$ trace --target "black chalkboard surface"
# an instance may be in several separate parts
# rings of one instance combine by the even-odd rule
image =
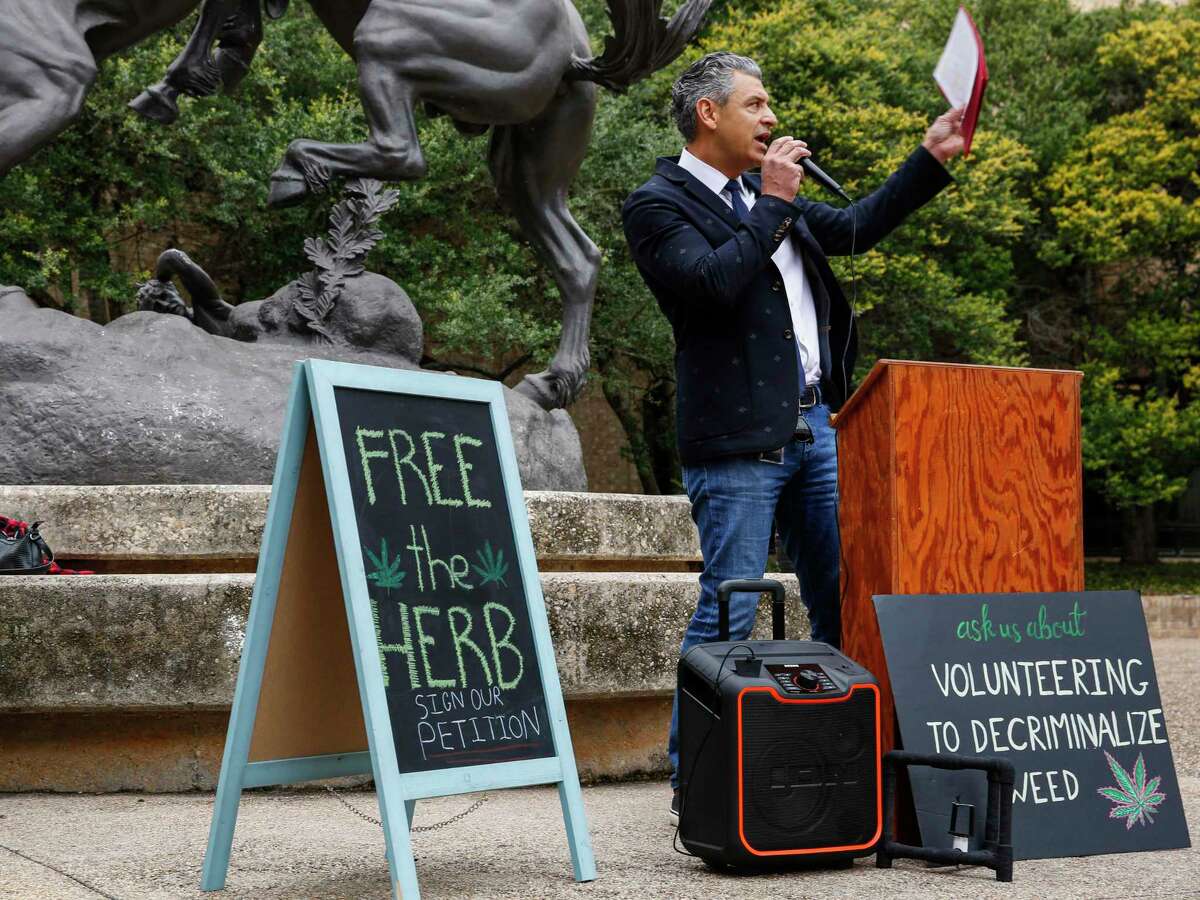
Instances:
[[[420,888],[411,839],[413,817],[427,798],[537,785],[557,786],[575,881],[594,880],[596,868],[502,386],[497,382],[418,371],[306,359],[295,367],[273,480],[201,880],[204,891],[224,888],[242,789],[369,774],[375,782],[393,898],[419,900]]]
[[[874,598],[904,749],[924,753],[948,752],[1008,758],[1016,768],[1013,815],[1014,855],[1021,859],[1189,847],[1190,843],[1140,598],[1134,591],[942,596],[879,596]],[[913,767],[910,772],[922,840],[928,846],[947,847],[951,802],[957,797],[976,806],[976,832],[969,849],[981,847],[987,783],[979,774]]]
[[[334,391],[397,758],[402,771],[422,771],[549,757],[555,752],[500,461],[488,403],[337,386]]]

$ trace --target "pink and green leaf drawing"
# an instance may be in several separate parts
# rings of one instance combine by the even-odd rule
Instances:
[[[1136,822],[1143,825],[1153,824],[1153,816],[1167,796],[1158,790],[1162,776],[1156,776],[1148,780],[1143,756],[1140,752],[1131,773],[1126,771],[1114,757],[1105,750],[1105,756],[1115,781],[1116,786],[1100,788],[1096,791],[1114,804],[1107,817],[1111,819],[1124,819],[1127,831]]]

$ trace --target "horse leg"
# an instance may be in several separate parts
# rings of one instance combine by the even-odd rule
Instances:
[[[227,94],[236,89],[245,76],[262,39],[262,23],[258,0],[207,0],[202,9],[201,15],[185,47],[168,68],[163,80],[145,90],[128,105],[140,115],[163,124],[173,124],[179,113],[177,98],[181,94],[199,98],[213,95],[223,88]],[[219,40],[219,48],[214,52],[213,47]]]
[[[129,107],[144,118],[166,125],[173,124],[179,116],[178,99],[180,94],[196,97],[212,96],[220,89],[223,74],[211,54],[212,45],[221,25],[230,11],[233,0],[207,0],[202,8],[201,15],[184,48],[170,65],[162,81],[150,86],[128,103]]]
[[[240,7],[234,16],[224,22],[218,36],[219,46],[215,54],[215,61],[220,71],[224,91],[229,94],[238,87],[248,72],[263,37],[262,11],[258,0],[241,0]]]
[[[48,15],[43,25],[52,26],[40,35],[16,34],[0,34],[0,177],[61,133],[78,116],[85,96],[96,76],[96,64],[90,49],[79,33],[61,23],[64,27],[53,29],[56,19]]]
[[[164,82],[177,90],[194,97],[203,97],[215,94],[221,86],[221,73],[212,56],[212,46],[222,25],[233,14],[239,0],[208,0],[203,5],[200,17],[184,49],[168,67]]]
[[[546,409],[563,408],[575,400],[582,388],[589,368],[588,334],[600,263],[600,252],[572,216],[566,205],[568,188],[582,162],[587,146],[595,105],[595,86],[585,83],[564,84],[547,110],[533,123],[495,128],[489,155],[489,164],[498,192],[543,260],[550,266],[562,298],[563,322],[559,346],[547,370],[525,378],[517,389]]]
[[[426,163],[420,147],[413,108],[418,99],[412,85],[399,73],[397,64],[406,54],[406,38],[399,9],[406,0],[373,0],[355,32],[354,55],[357,62],[360,92],[370,131],[369,141],[355,144],[334,144],[298,139],[290,144],[280,165],[272,176],[268,204],[278,207],[297,203],[308,193],[323,190],[331,178],[370,178],[382,181],[415,180],[425,176]]]

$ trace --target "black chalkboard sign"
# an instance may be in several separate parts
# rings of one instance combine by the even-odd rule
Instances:
[[[496,441],[488,403],[337,387],[334,392],[373,616],[396,754],[403,771],[420,771],[554,756],[553,741]]]
[[[244,788],[370,774],[375,781],[394,898],[419,900],[420,890],[410,831],[419,800],[538,784],[557,785],[574,878],[590,882],[596,869],[502,387],[494,381],[308,359],[296,367],[280,444],[201,880],[203,890],[221,890],[227,875],[239,802]]]
[[[1190,847],[1140,596],[1134,591],[943,596],[884,596],[874,597],[904,749],[925,753],[947,752],[1008,758],[1015,766],[1013,837],[1015,858],[1039,858]],[[979,812],[970,850],[981,846],[987,783],[976,774],[914,767],[910,772],[922,840],[927,846],[950,847],[949,813],[955,798],[974,804]]]

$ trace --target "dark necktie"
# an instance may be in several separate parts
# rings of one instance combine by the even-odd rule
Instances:
[[[741,186],[738,179],[731,179],[726,186],[726,190],[730,192],[732,203],[732,210],[735,217],[739,222],[743,221],[748,218],[749,212],[743,199]]]

